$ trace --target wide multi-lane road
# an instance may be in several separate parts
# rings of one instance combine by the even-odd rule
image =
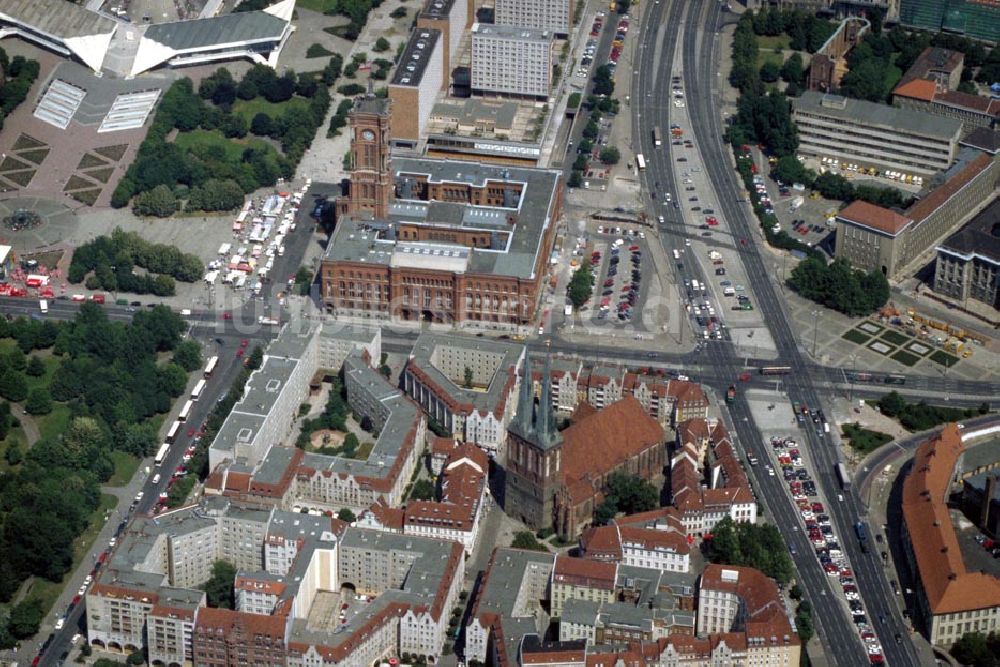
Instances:
[[[654,156],[644,176],[647,189],[666,183],[675,191],[670,150],[656,150],[652,145],[652,127],[669,127],[671,57],[676,39],[682,39],[681,58],[689,114],[700,157],[715,192],[722,218],[728,222],[734,237],[748,239],[748,244],[734,244],[744,265],[755,299],[775,342],[779,358],[771,364],[790,366],[792,372],[782,379],[790,400],[817,408],[821,403],[812,380],[812,366],[804,358],[755,244],[757,223],[739,201],[743,187],[734,171],[719,118],[717,31],[721,15],[718,2],[692,3],[670,0],[649,6],[640,34],[639,89],[651,94],[633,98],[635,151]],[[799,516],[780,479],[760,473],[761,468],[754,468],[758,490],[789,545],[795,545],[794,559],[798,575],[814,607],[817,624],[831,661],[845,665],[867,664],[869,657],[859,641],[857,630],[847,616],[840,591],[823,572],[806,537],[798,530]],[[871,554],[862,553],[853,537],[853,524],[864,516],[856,495],[846,493],[842,502],[828,502],[831,517],[852,565],[868,612],[869,620],[880,637],[887,661],[894,665],[918,664],[881,567]],[[808,428],[797,436],[808,446],[818,483],[828,499],[836,499],[840,490],[833,472],[838,453],[832,442]],[[741,445],[765,461],[764,443],[748,404],[741,395],[730,407],[736,436]],[[700,365],[734,377],[746,365],[730,343],[714,342]],[[664,236],[678,239],[686,235],[682,223],[667,224]],[[897,644],[893,638],[898,632],[904,640]]]

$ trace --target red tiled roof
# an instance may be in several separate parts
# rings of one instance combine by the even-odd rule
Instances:
[[[931,192],[928,196],[912,205],[907,211],[907,215],[919,224],[938,208],[992,164],[992,156],[985,154],[981,154],[974,159],[956,175]]]
[[[856,200],[840,211],[837,217],[846,221],[868,227],[877,231],[893,236],[899,234],[906,226],[912,222],[911,218],[899,214],[891,210],[860,200]]]
[[[286,617],[278,615],[266,615],[254,614],[219,608],[206,608],[199,609],[194,630],[195,634],[202,633],[214,633],[220,630],[226,635],[233,631],[237,626],[241,627],[246,635],[264,635],[283,642],[285,635]]]
[[[617,565],[613,563],[607,563],[581,558],[576,558],[563,555],[556,555],[553,571],[553,582],[574,585],[585,585],[592,588],[600,588],[613,591],[617,577]]]
[[[1000,115],[1000,100],[993,98],[965,93],[958,91],[949,90],[940,92],[935,95],[934,102],[960,108],[995,117]]]
[[[588,527],[582,534],[580,539],[581,549],[585,557],[592,560],[599,560],[615,562],[620,562],[622,558],[621,544],[616,526],[610,525]]]
[[[954,424],[948,424],[941,432],[920,445],[915,453],[911,470],[903,484],[902,507],[905,524],[929,607],[933,614],[948,614],[1000,606],[1000,580],[988,574],[967,571],[946,502],[957,461],[964,449],[959,428]]]
[[[664,439],[664,430],[658,422],[649,416],[635,397],[626,397],[576,422],[562,432],[564,443],[562,457],[565,479],[568,486],[591,475],[597,477],[613,470],[623,462],[654,446],[661,445]]]
[[[745,628],[747,637],[759,639],[770,645],[778,645],[799,644],[799,639],[792,629],[783,604],[776,582],[755,568],[707,564],[700,579],[700,590],[728,591],[742,599],[746,610]],[[736,574],[735,578],[722,576],[724,572]]]
[[[915,79],[898,85],[891,93],[895,96],[899,96],[923,100],[930,103],[934,99],[937,86],[935,82],[927,79]]]
[[[249,576],[241,576],[236,578],[234,584],[234,588],[253,592],[260,592],[278,596],[282,595],[286,588],[284,583],[275,581],[255,579]]]

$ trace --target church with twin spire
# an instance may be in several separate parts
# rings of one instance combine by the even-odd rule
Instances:
[[[551,370],[547,359],[536,402],[535,384],[529,376],[521,379],[516,416],[509,426],[503,500],[505,512],[536,530],[552,528],[564,539],[575,538],[592,520],[594,511],[603,500],[607,477],[618,470],[657,484],[661,483],[666,453],[666,433],[657,420],[649,416],[637,399],[629,396],[599,410],[583,402],[570,417],[570,425],[560,431],[551,395]],[[531,368],[530,361],[526,361],[523,368]]]

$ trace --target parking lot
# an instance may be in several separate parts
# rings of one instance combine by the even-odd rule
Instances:
[[[648,282],[643,282],[644,254],[648,254],[645,232],[634,228],[610,227],[599,226],[592,245],[591,258],[595,273],[595,292],[591,302],[595,304],[591,311],[591,321],[623,325],[630,323],[637,308],[641,310],[649,291]]]
[[[815,429],[822,439],[832,438],[827,429],[835,429],[835,424],[815,406],[791,404],[779,392],[755,392],[747,396],[754,414],[760,416],[761,434],[766,444],[768,460],[758,461],[752,454],[748,454],[748,462],[753,466],[764,466],[767,476],[783,478],[788,493],[799,510],[801,522],[794,530],[800,530],[807,536],[824,571],[829,577],[837,579],[841,589],[841,602],[846,613],[850,614],[869,655],[871,664],[881,664],[883,660],[881,646],[873,629],[874,619],[869,618],[859,592],[851,565],[842,548],[842,540],[859,539],[854,530],[848,535],[838,536],[835,532],[827,509],[831,503],[843,502],[843,495],[827,498],[817,489],[815,464],[809,457],[807,447],[800,447],[798,441],[803,429]],[[873,536],[865,535],[872,549],[884,550],[884,539],[880,530]],[[795,556],[795,547],[791,545],[790,549]]]

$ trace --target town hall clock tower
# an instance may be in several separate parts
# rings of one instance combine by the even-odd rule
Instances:
[[[394,188],[390,158],[389,139],[391,115],[389,99],[377,97],[369,91],[367,95],[355,98],[353,109],[349,116],[351,136],[351,157],[352,169],[348,196],[341,199],[338,212],[353,216],[368,214],[377,219],[387,218],[389,206],[394,196]]]

